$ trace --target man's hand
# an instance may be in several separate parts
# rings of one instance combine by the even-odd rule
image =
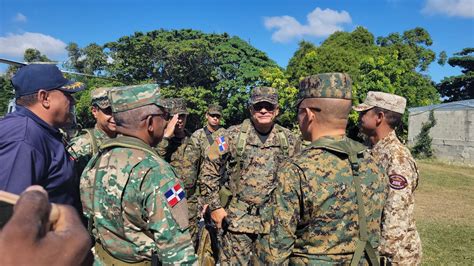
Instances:
[[[58,213],[57,220],[49,221],[49,215],[51,208],[46,191],[42,188],[38,186],[34,186],[28,188],[21,196],[14,208],[14,212],[9,221],[0,232],[0,265],[77,265],[81,264],[89,251],[91,247],[91,241],[87,231],[83,226],[76,212],[72,207],[63,205],[57,205]]]
[[[211,216],[212,220],[217,224],[215,225],[219,228],[222,228],[222,222],[223,220],[227,215],[226,211],[222,208],[220,208],[211,212]]]
[[[168,123],[165,129],[164,133],[164,137],[166,138],[170,138],[174,136],[174,132],[176,125],[178,121],[179,115],[177,114],[175,114]]]

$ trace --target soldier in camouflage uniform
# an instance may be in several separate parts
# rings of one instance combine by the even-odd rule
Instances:
[[[398,139],[394,129],[400,124],[406,105],[406,99],[397,95],[380,92],[369,91],[366,100],[354,109],[360,112],[360,124],[362,132],[369,137],[372,154],[385,170],[389,178],[390,190],[387,203],[384,209],[382,225],[382,240],[379,248],[380,254],[394,265],[421,265],[422,250],[421,241],[415,225],[414,212],[414,193],[418,183],[419,174],[416,163],[408,149]]]
[[[264,210],[264,219],[270,228],[269,233],[262,236],[257,243],[257,259],[265,264],[328,265],[347,265],[352,262],[355,266],[370,258],[372,265],[378,265],[376,251],[380,238],[380,224],[382,213],[388,190],[386,184],[387,178],[363,145],[348,138],[345,134],[349,113],[351,109],[351,80],[347,74],[339,73],[326,73],[307,77],[301,81],[298,98],[298,123],[304,139],[311,141],[311,145],[299,154],[287,160],[280,166],[276,176],[277,185],[268,204]]]
[[[188,219],[186,201],[183,185],[178,179],[172,167],[160,157],[153,148],[161,139],[170,114],[165,110],[166,102],[161,98],[156,84],[151,84],[116,88],[108,92],[114,118],[116,122],[118,137],[104,142],[100,147],[101,151],[90,160],[81,178],[81,197],[85,215],[89,220],[89,227],[95,241],[96,265],[122,265],[126,263],[136,263],[133,265],[150,265],[152,259],[157,258],[163,264],[193,264],[196,260],[188,227]]]
[[[98,148],[103,141],[116,136],[116,127],[109,101],[107,97],[107,91],[111,88],[98,88],[91,91],[91,105],[92,103],[91,111],[96,121],[95,128],[83,130],[84,134],[74,138],[69,143],[67,149],[70,154],[75,160],[76,173],[80,176],[85,167],[94,154],[98,152]]]
[[[187,109],[185,99],[181,98],[175,98],[173,99],[168,99],[172,106],[171,113],[173,117],[166,128],[164,134],[162,141],[158,144],[156,149],[159,155],[161,156],[174,167],[178,171],[178,175],[181,176],[180,169],[181,165],[181,161],[184,155],[184,149],[189,142],[190,134],[185,128],[187,119],[189,113]]]
[[[255,245],[258,234],[264,233],[260,215],[260,208],[269,198],[269,194],[273,189],[275,184],[273,175],[277,170],[277,165],[286,158],[296,153],[299,149],[298,138],[289,130],[278,125],[274,121],[279,112],[277,91],[273,88],[265,87],[259,87],[252,90],[250,101],[250,107],[251,119],[225,130],[222,136],[218,137],[209,150],[209,155],[204,162],[200,179],[200,190],[205,202],[209,204],[212,218],[220,227],[225,216],[229,223],[223,236],[221,258],[221,264],[248,264]]]
[[[209,147],[214,141],[215,137],[223,131],[224,129],[220,127],[220,120],[222,116],[222,107],[218,105],[209,105],[206,115],[207,122],[206,126],[194,132],[191,136],[185,148],[184,153],[179,168],[179,173],[182,178],[186,188],[186,192],[188,196],[188,205],[190,221],[190,229],[193,239],[196,243],[197,223],[200,217],[200,212],[203,204],[198,203],[199,190],[197,190],[197,184],[202,164],[208,153]]]

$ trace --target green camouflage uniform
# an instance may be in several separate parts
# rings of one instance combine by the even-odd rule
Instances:
[[[382,224],[382,237],[379,249],[380,254],[389,259],[393,265],[420,265],[422,258],[422,247],[420,238],[416,228],[414,213],[415,207],[415,197],[414,193],[418,185],[419,175],[417,165],[409,150],[399,141],[394,130],[371,147],[371,153],[377,161],[385,170],[389,178],[389,184],[390,188],[388,198],[384,210]],[[361,112],[377,107],[404,115],[406,104],[406,99],[397,95],[381,92],[368,91],[367,97],[363,103],[355,107],[354,110]]]
[[[299,154],[287,160],[280,166],[276,176],[277,186],[268,205],[265,206],[264,219],[270,228],[270,232],[260,238],[257,244],[257,259],[264,264],[326,265],[349,264],[355,253],[361,255],[361,261],[354,257],[355,263],[364,263],[364,247],[370,243],[374,261],[378,263],[375,250],[380,241],[380,225],[382,213],[388,190],[386,184],[387,178],[363,145],[344,136],[325,136],[314,141]],[[300,100],[307,98],[330,98],[351,99],[351,91],[350,80],[345,74],[329,73],[309,77],[303,80],[300,86]]]
[[[172,167],[162,159],[158,155],[148,144],[137,138],[125,136],[120,136],[103,143],[101,147],[101,152],[94,156],[87,166],[81,178],[81,198],[84,208],[84,213],[91,223],[92,235],[97,242],[96,247],[96,259],[95,264],[100,265],[115,263],[110,261],[135,262],[150,262],[154,251],[162,264],[193,264],[196,260],[192,245],[191,238],[187,229],[188,225],[187,207],[181,183],[178,179]],[[155,85],[138,85],[111,89],[109,94],[114,114],[151,104],[163,106],[163,102]]]
[[[83,130],[85,133],[72,139],[67,146],[68,151],[75,161],[75,165],[76,173],[80,176],[88,162],[92,157],[94,153],[98,152],[98,148],[101,144],[105,140],[109,139],[109,137],[105,132],[98,128],[96,123],[95,128],[91,129]],[[100,109],[105,109],[111,106],[107,97],[107,92],[108,88],[98,88],[91,91],[91,99],[92,105],[97,105]]]
[[[225,207],[230,224],[222,238],[221,264],[249,264],[250,256],[254,251],[257,235],[264,232],[260,215],[260,206],[269,200],[269,194],[275,186],[274,174],[277,170],[277,165],[285,159],[299,151],[299,139],[287,129],[275,124],[264,144],[260,139],[256,130],[250,120],[246,120],[240,125],[233,126],[226,130],[221,137],[221,146],[226,148],[222,150],[219,157],[213,160],[208,157],[203,163],[200,187],[204,202],[209,204],[211,210]],[[273,88],[255,88],[252,93],[252,102],[266,101],[277,105],[277,94]],[[239,135],[243,128],[248,128],[246,143],[240,158],[241,163],[239,168],[237,154]],[[222,186],[228,188],[234,195],[228,206],[223,206],[219,196],[219,191]],[[212,152],[214,146],[210,146],[210,155]],[[219,143],[215,141],[214,147]]]

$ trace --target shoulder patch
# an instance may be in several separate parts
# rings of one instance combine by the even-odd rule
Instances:
[[[185,192],[179,183],[177,183],[163,194],[166,196],[167,201],[171,208],[172,208],[178,204],[181,201],[185,199]]]
[[[407,179],[404,177],[400,175],[396,174],[389,176],[389,180],[390,186],[392,189],[399,190],[406,188],[408,185]]]
[[[229,149],[229,147],[227,141],[226,141],[224,136],[220,136],[216,138],[214,142],[210,147],[208,156],[210,160],[214,160],[218,158],[219,158],[219,156],[226,153]]]

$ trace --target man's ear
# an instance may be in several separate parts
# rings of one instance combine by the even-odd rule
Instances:
[[[37,94],[37,102],[41,104],[46,109],[50,107],[50,101],[49,92],[45,90],[39,90]]]
[[[376,125],[379,126],[385,119],[385,114],[382,112],[378,112],[376,115]]]
[[[278,106],[277,106],[274,112],[276,118],[277,116],[278,118],[279,112],[280,110]]]
[[[147,116],[147,118],[142,122],[144,122],[148,132],[153,132],[154,129],[153,118],[152,116]]]
[[[98,107],[94,106],[91,107],[91,112],[94,118],[97,119],[97,116],[99,111]]]

